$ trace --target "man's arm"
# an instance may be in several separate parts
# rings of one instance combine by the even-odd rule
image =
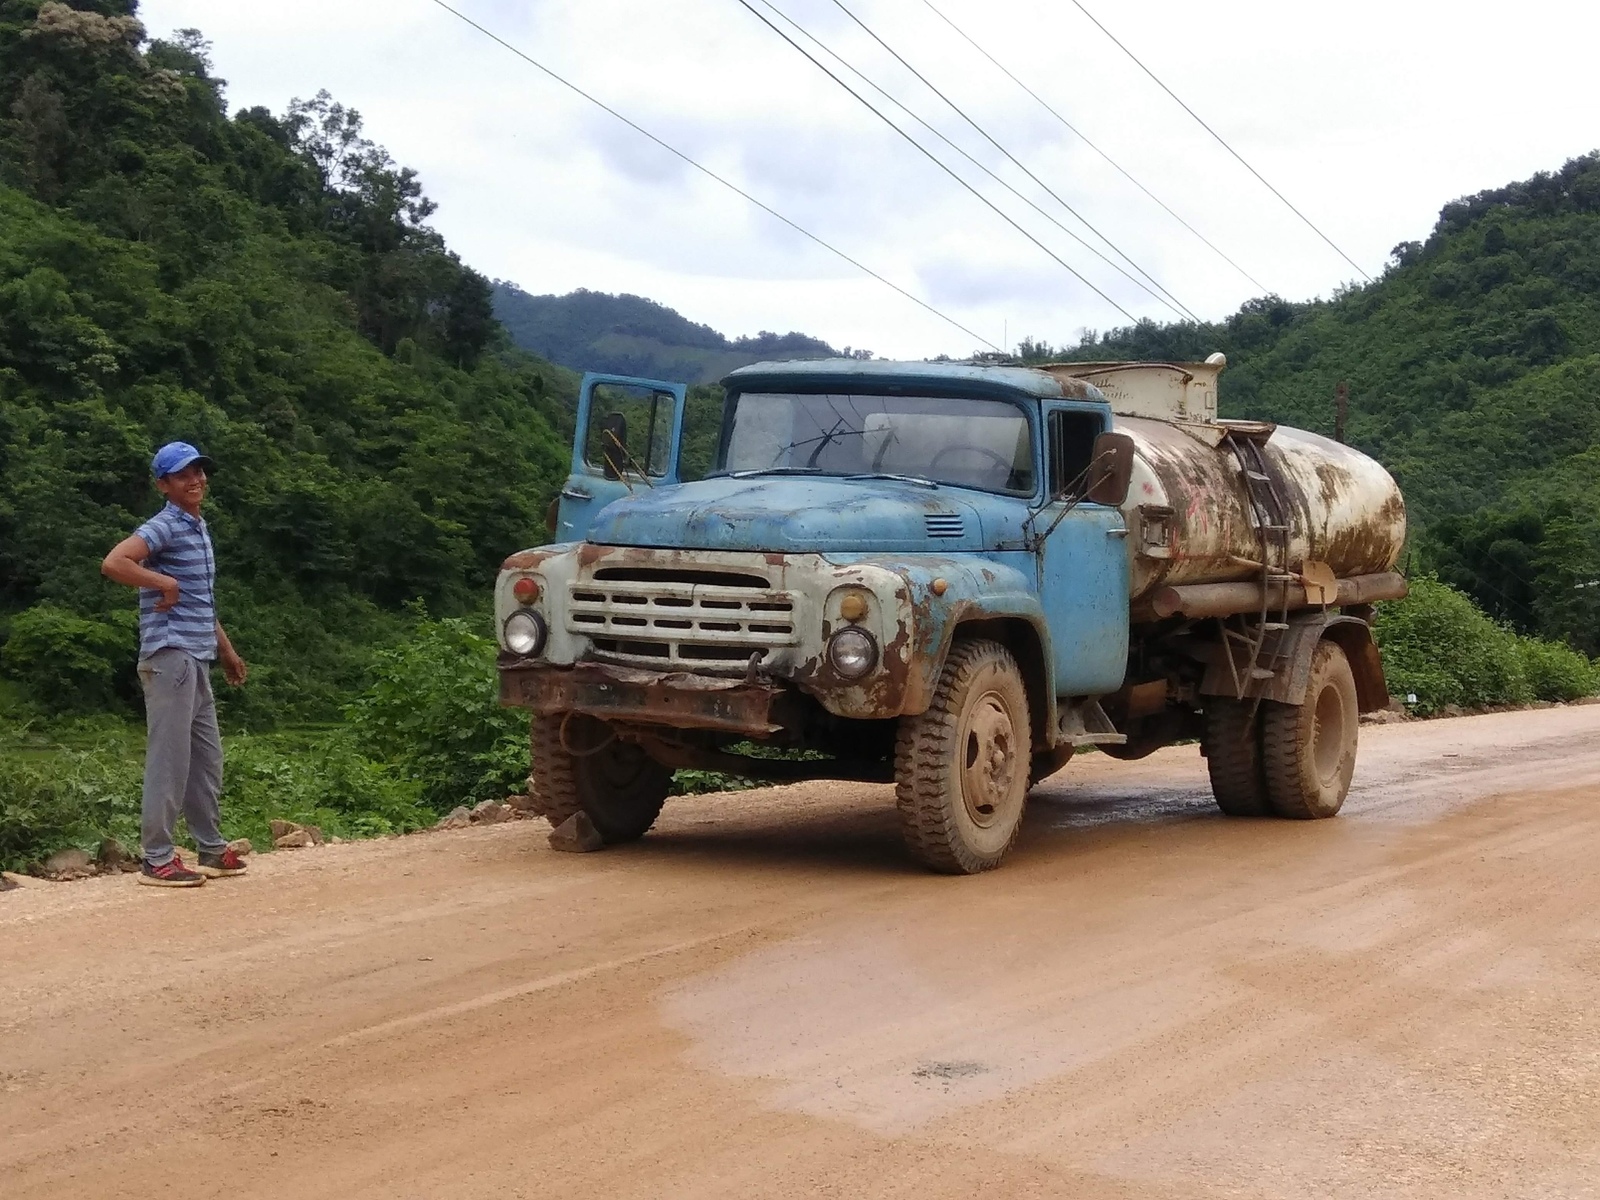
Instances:
[[[215,629],[218,646],[219,661],[223,669],[225,679],[231,685],[236,687],[244,684],[248,674],[248,666],[234,649],[220,622],[216,622]]]
[[[163,594],[154,607],[157,611],[166,612],[177,604],[181,587],[176,579],[148,568],[143,564],[150,557],[150,549],[142,537],[135,533],[114,546],[102,562],[101,573],[113,581],[132,587],[158,590]]]

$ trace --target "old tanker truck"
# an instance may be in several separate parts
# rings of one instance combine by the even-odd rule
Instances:
[[[553,824],[585,812],[606,843],[640,838],[660,814],[674,768],[703,768],[768,779],[831,778],[893,782],[907,850],[934,871],[969,874],[997,866],[1017,837],[1030,788],[1086,746],[1131,759],[1182,739],[1199,739],[1217,804],[1227,815],[1326,818],[1340,810],[1355,766],[1359,713],[1387,705],[1387,689],[1370,626],[1373,603],[1405,594],[1395,567],[1405,535],[1405,507],[1394,480],[1378,463],[1330,439],[1279,425],[1216,417],[1220,354],[1204,363],[1069,363],[1035,368],[848,360],[757,364],[727,376],[720,430],[698,442],[685,436],[682,386],[591,374],[581,386],[572,469],[552,518],[558,542],[510,555],[495,585],[502,703],[531,709],[532,799]]]

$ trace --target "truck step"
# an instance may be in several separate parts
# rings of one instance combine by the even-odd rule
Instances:
[[[1275,678],[1276,672],[1270,669],[1259,667],[1253,667],[1250,671],[1250,677],[1254,680],[1263,680]]]
[[[1269,631],[1281,631],[1289,629],[1290,625],[1285,622],[1270,621],[1261,623],[1260,628]]]

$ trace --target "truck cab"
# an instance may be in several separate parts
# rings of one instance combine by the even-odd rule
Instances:
[[[582,813],[607,843],[641,837],[660,813],[675,768],[702,768],[766,779],[836,778],[894,782],[907,849],[931,869],[965,874],[997,866],[1018,834],[1029,787],[1087,745],[1127,748],[1130,736],[1112,718],[1138,716],[1130,685],[1130,533],[1123,513],[1135,451],[1099,388],[1075,378],[1027,368],[826,359],[745,367],[726,377],[722,418],[703,478],[685,479],[684,388],[648,380],[590,374],[581,387],[572,465],[554,517],[559,542],[510,555],[495,585],[502,702],[531,710],[532,800],[554,825]],[[1159,743],[1199,732],[1199,704],[1170,708],[1182,680],[1161,682]]]

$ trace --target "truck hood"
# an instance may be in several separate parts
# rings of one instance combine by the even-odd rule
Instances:
[[[977,494],[944,486],[934,489],[900,481],[807,477],[762,476],[742,479],[722,477],[635,493],[602,509],[589,530],[588,540],[596,544],[643,547],[782,552],[932,552],[991,549],[1009,532],[1013,539],[1026,506],[1023,500]]]

